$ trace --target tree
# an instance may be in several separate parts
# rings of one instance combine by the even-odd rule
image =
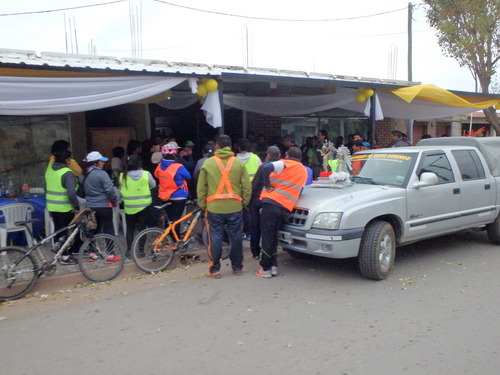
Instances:
[[[496,67],[500,58],[500,0],[424,0],[428,21],[431,26],[437,29],[438,43],[446,56],[454,58],[462,66],[468,67],[476,81],[480,83],[482,93],[488,95],[492,78],[496,72]],[[500,122],[493,106],[482,111],[500,137]]]

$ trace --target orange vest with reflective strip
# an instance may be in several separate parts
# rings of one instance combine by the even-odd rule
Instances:
[[[360,160],[353,160],[351,166],[351,174],[355,175],[359,175],[360,172],[362,167],[362,161]]]
[[[229,179],[229,173],[235,159],[235,156],[231,156],[228,160],[226,166],[224,166],[221,159],[218,155],[214,155],[213,158],[216,162],[222,175],[216,193],[206,198],[206,201],[209,202],[220,199],[234,199],[238,201],[242,201],[242,197],[234,193],[233,188]],[[224,188],[228,192],[223,193]]]
[[[164,170],[161,169],[161,164],[158,165],[155,174],[159,181],[159,190],[158,197],[162,200],[167,201],[174,192],[179,189],[187,189],[187,182],[183,179],[183,184],[179,187],[175,182],[174,178],[178,170],[183,164],[177,163],[173,163]]]
[[[268,191],[263,189],[259,199],[270,198],[281,205],[291,212],[298,200],[301,192],[307,180],[307,171],[301,163],[297,161],[288,159],[284,159],[283,161],[286,167],[279,175],[274,172],[270,173],[270,180],[271,186],[275,189],[272,191]]]

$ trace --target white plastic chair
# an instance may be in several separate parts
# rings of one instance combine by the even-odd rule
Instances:
[[[123,231],[124,235],[126,235],[126,229],[127,231],[126,224],[126,218],[124,210],[120,208],[118,203],[118,205],[114,207],[113,208],[113,224],[115,236],[119,235],[119,231],[120,223],[121,220],[121,224]]]
[[[28,223],[29,231],[26,226],[16,226],[15,222],[28,220],[31,219],[34,208],[31,204],[20,202],[0,206],[0,217],[4,218],[5,222],[0,224],[0,247],[4,247],[7,246],[7,237],[9,232],[15,232],[24,231],[29,248],[33,245],[33,239],[29,232],[30,229],[32,234],[32,224]]]
[[[54,233],[55,231],[55,225],[53,220],[48,210],[45,208],[44,212],[45,232],[45,236],[48,236]],[[52,244],[54,242],[53,238],[52,240]]]

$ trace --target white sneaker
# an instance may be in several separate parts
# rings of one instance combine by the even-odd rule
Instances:
[[[273,276],[277,276],[278,274],[278,268],[276,266],[272,266],[271,269],[271,275]]]
[[[257,276],[264,278],[271,278],[272,276],[271,270],[263,270],[262,266],[258,271],[257,274]]]

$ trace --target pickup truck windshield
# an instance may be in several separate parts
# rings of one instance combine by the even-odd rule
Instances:
[[[384,185],[405,186],[415,163],[418,154],[408,153],[377,153],[373,154],[356,154],[352,156],[352,164],[351,179],[356,183],[375,184]]]

